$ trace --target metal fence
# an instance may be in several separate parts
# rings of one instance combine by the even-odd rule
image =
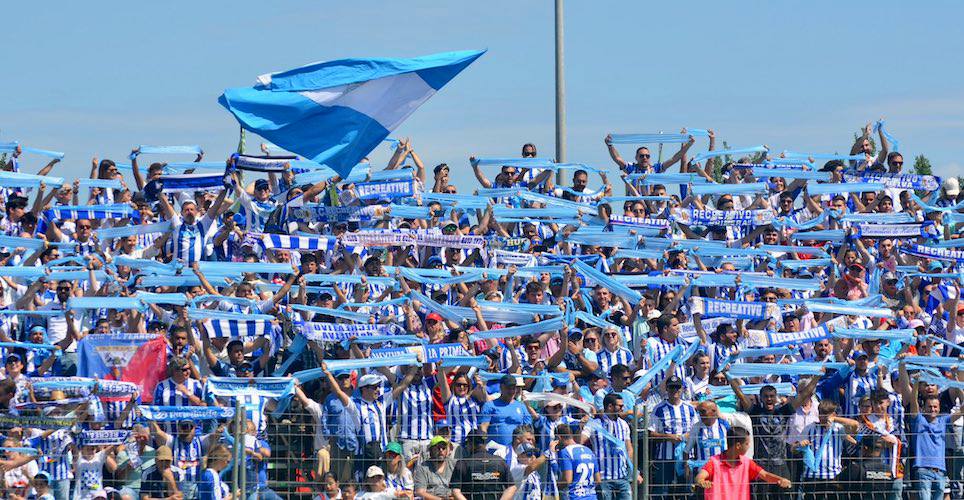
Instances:
[[[211,443],[225,444],[238,464],[242,453],[248,466],[234,468],[222,474],[224,482],[234,491],[246,491],[245,498],[273,498],[312,499],[320,495],[330,495],[339,488],[343,498],[369,490],[370,481],[365,474],[372,465],[382,468],[388,486],[399,482],[414,485],[418,482],[418,469],[431,454],[428,450],[405,446],[405,456],[394,461],[381,452],[369,450],[347,456],[315,444],[318,425],[317,416],[297,404],[278,417],[268,416],[266,431],[259,434],[263,442],[242,432],[247,426],[241,410],[233,423],[218,431],[210,425],[200,431],[214,433]],[[924,498],[916,494],[925,485],[935,492],[933,498],[961,498],[961,470],[964,465],[960,434],[948,429],[944,465],[947,482],[930,481],[939,471],[913,468],[919,458],[913,456],[916,435],[901,433],[897,466],[888,458],[895,456],[891,445],[883,442],[880,450],[869,449],[875,456],[867,456],[868,450],[861,441],[848,442],[840,452],[841,471],[833,479],[805,479],[804,456],[787,443],[787,461],[778,465],[757,456],[756,461],[766,469],[789,479],[794,483],[789,490],[761,483],[753,483],[753,498],[862,498]],[[635,425],[631,425],[633,459],[625,495],[617,498],[702,498],[702,492],[693,488],[697,463],[688,464],[659,458],[655,449],[662,444],[649,433],[649,414],[644,410]],[[97,449],[85,450],[78,448],[68,457],[53,450],[45,454],[45,469],[62,459],[66,467],[74,468],[75,478],[67,483],[67,498],[75,498],[90,464],[98,464]],[[129,454],[111,450],[109,461],[103,465],[103,482],[98,486],[120,489],[130,485],[131,474]],[[28,481],[19,485],[10,482],[16,474],[4,465],[19,456],[8,432],[5,456],[0,462],[6,473],[2,498],[26,497],[30,487]],[[537,471],[543,491],[555,475],[551,456]],[[211,465],[202,456],[200,465],[176,456],[173,465],[182,469],[199,465],[201,470]],[[192,498],[197,490],[182,476],[178,485],[185,498]],[[465,451],[456,447],[450,451],[456,463],[469,460]],[[548,440],[537,433],[532,437],[536,446]],[[637,471],[642,483],[634,481]],[[254,453],[265,456],[253,460]],[[326,478],[330,471],[336,477]],[[244,448],[233,443],[245,443]]]

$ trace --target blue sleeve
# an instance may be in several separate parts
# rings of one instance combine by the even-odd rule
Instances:
[[[495,413],[495,408],[491,401],[484,403],[478,419],[478,424],[490,423],[492,415]]]
[[[559,471],[570,471],[574,470],[571,456],[568,449],[564,449],[559,453],[558,457]]]
[[[215,488],[215,481],[213,475],[210,470],[205,470],[202,475],[201,479],[198,484],[198,500],[215,500],[217,496],[214,490]]]
[[[162,396],[162,387],[159,383],[155,388],[153,394],[153,398],[154,404],[159,404],[159,403],[162,399],[161,394]]]

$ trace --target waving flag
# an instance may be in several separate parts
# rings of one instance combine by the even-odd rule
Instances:
[[[344,178],[359,161],[373,150],[417,108],[481,55],[485,51],[462,51],[436,54],[408,59],[348,59],[317,63],[286,71],[259,76],[255,87],[226,89],[218,101],[237,118],[243,128],[253,132],[287,150],[329,167]]]
[[[167,377],[167,345],[164,337],[160,335],[120,333],[122,334],[90,334],[78,343],[78,375],[92,378],[127,381],[138,385],[142,401],[150,403],[155,387],[159,381]],[[112,372],[116,366],[120,371],[120,378],[116,377]]]

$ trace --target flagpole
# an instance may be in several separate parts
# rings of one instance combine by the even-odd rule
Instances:
[[[564,34],[563,17],[563,0],[555,0],[555,129],[556,151],[555,158],[556,162],[565,162],[566,158],[565,129],[565,98],[563,38]],[[561,185],[563,181],[562,172],[557,170],[556,179],[556,184]]]

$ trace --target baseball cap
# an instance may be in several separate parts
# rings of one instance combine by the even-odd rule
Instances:
[[[931,260],[928,264],[928,270],[931,271],[938,271],[943,270],[943,264],[940,262],[935,260]]]
[[[882,282],[895,281],[895,282],[900,280],[894,272],[889,272],[889,271],[885,273],[884,273],[881,278]]]
[[[42,325],[34,325],[34,326],[30,328],[29,333],[39,332],[37,331],[46,333],[46,328]]]
[[[368,478],[380,476],[384,476],[385,474],[383,470],[379,466],[373,465],[368,468],[366,472],[366,477]]]
[[[945,192],[948,196],[956,196],[960,193],[960,188],[959,183],[956,177],[948,177],[943,184],[943,188]]]
[[[51,474],[45,471],[39,471],[36,475],[35,473],[34,479],[35,479],[39,478],[44,480],[49,483],[50,483],[52,479]]]
[[[440,444],[448,445],[451,443],[447,439],[441,436],[433,436],[430,441],[428,448],[432,448]]]
[[[522,378],[509,374],[505,374],[500,381],[500,384],[506,386],[515,386],[520,387],[524,386],[524,382]]]
[[[377,375],[371,374],[367,374],[359,378],[357,385],[359,389],[363,387],[370,386],[377,386],[381,385],[381,379]]]
[[[14,361],[23,362],[22,358],[18,353],[12,352],[13,353],[9,353],[5,359],[6,363],[9,363]]]
[[[437,255],[433,255],[427,259],[426,263],[428,266],[444,264],[443,260]]]
[[[436,321],[442,321],[443,317],[439,314],[435,312],[431,313],[426,316],[426,320],[429,321],[433,320]]]
[[[245,361],[238,365],[238,371],[253,371],[254,367],[254,365],[249,361]]]
[[[908,323],[908,327],[914,329],[922,327],[926,327],[925,323],[921,320],[916,318],[911,320]]]
[[[400,443],[396,442],[390,442],[386,447],[385,451],[386,453],[390,452],[394,453],[398,455],[403,455],[403,449]]]
[[[259,179],[255,181],[254,186],[255,189],[269,189],[269,184],[267,180],[265,179]]]
[[[851,355],[851,359],[855,360],[855,361],[862,357],[869,357],[867,353],[863,351],[857,350],[858,351],[854,351]]]
[[[667,378],[665,384],[666,388],[675,387],[682,388],[683,383],[679,376],[674,375]]]

